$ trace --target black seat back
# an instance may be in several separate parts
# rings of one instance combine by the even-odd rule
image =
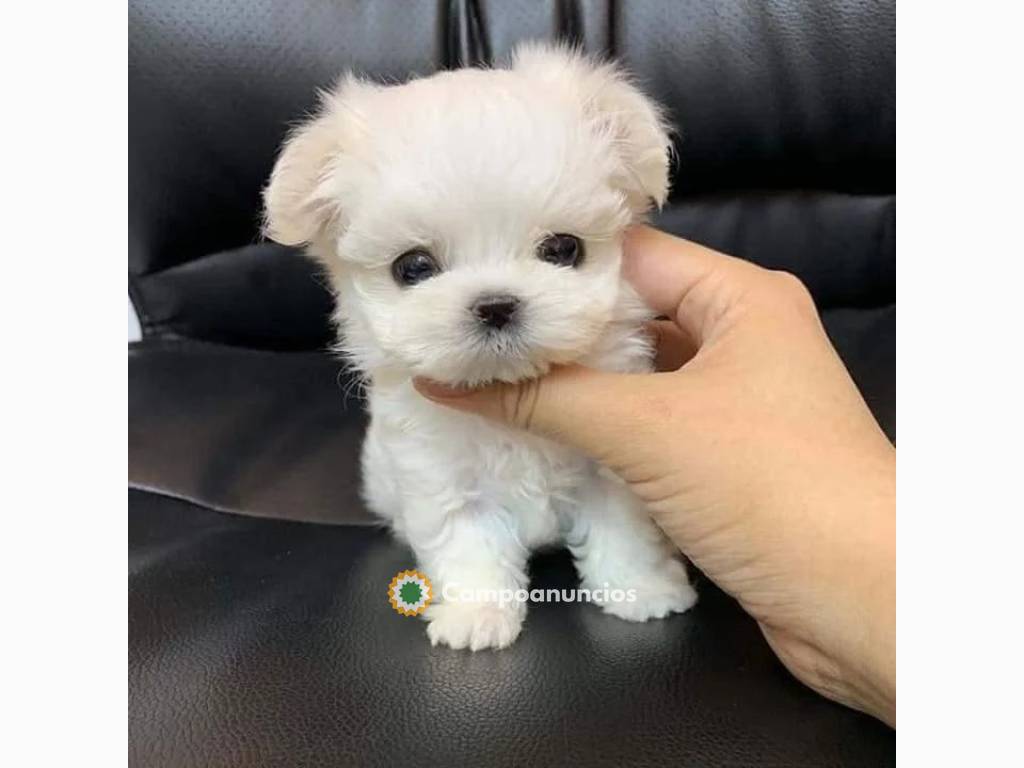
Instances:
[[[658,221],[664,227],[760,263],[797,272],[809,284],[821,307],[881,307],[895,302],[894,247],[895,193],[895,10],[893,4],[853,0],[815,2],[664,0],[628,2],[573,0],[441,0],[437,2],[348,2],[249,0],[233,5],[192,0],[132,0],[129,9],[129,177],[130,289],[146,335],[166,334],[262,348],[297,349],[322,347],[329,341],[329,298],[312,266],[292,251],[260,240],[260,192],[286,130],[315,104],[315,92],[348,69],[391,82],[453,66],[501,61],[519,40],[562,38],[623,61],[668,109],[679,130],[677,171],[673,197]]]

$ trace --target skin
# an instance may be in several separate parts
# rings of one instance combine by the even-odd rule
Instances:
[[[658,341],[658,374],[609,374],[575,366],[560,368],[537,380],[465,390],[422,380],[415,382],[422,395],[444,406],[475,413],[575,446],[618,474],[647,505],[651,515],[682,552],[754,617],[781,662],[799,679],[824,696],[863,711],[895,727],[895,567],[895,449],[878,426],[827,337],[808,291],[793,275],[770,271],[644,226],[629,232],[624,245],[624,273],[651,307],[669,319],[651,324]]]

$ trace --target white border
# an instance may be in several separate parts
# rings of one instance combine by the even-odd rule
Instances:
[[[3,253],[0,311],[3,321],[3,556],[0,561],[3,596],[3,698],[7,702],[0,751],[2,764],[76,765],[84,759],[100,765],[120,765],[127,755],[126,491],[125,411],[127,398],[123,302],[127,247],[125,216],[127,196],[126,7],[118,3],[65,3],[61,4],[7,4],[0,13],[0,65],[6,115],[0,126]]]
[[[1022,158],[1022,26],[1011,4],[903,3],[899,19],[898,82],[900,125],[897,142],[900,219],[897,242],[900,319],[897,341],[899,410],[899,584],[899,757],[912,766],[1008,765],[1020,759],[1021,618],[1021,527],[1022,399],[1024,392],[1021,310],[1024,306]]]

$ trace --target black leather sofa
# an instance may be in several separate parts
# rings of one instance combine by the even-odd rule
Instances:
[[[895,763],[895,732],[864,716],[817,697],[787,674],[736,603],[702,579],[697,609],[665,621],[631,626],[586,605],[534,605],[520,640],[506,652],[473,654],[430,647],[421,622],[392,612],[384,593],[392,575],[413,564],[410,553],[373,522],[359,500],[357,455],[364,419],[339,362],[327,355],[329,298],[309,262],[259,238],[260,191],[286,127],[313,105],[314,91],[348,67],[384,79],[499,59],[520,39],[561,36],[621,58],[670,110],[681,131],[674,193],[658,225],[755,262],[796,272],[813,291],[831,336],[889,437],[895,431],[895,10],[892,2],[709,0],[432,0],[397,2],[303,0],[129,0],[129,285],[144,337],[129,347],[129,619],[130,763],[137,766],[402,765],[694,765],[878,766]],[[539,555],[531,565],[534,586],[571,587],[575,576],[566,554]]]

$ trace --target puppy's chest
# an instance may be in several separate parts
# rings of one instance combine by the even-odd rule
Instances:
[[[497,502],[510,509],[526,506],[532,508],[546,505],[548,501],[568,501],[591,469],[590,462],[576,452],[545,440],[480,422],[474,423],[468,421],[455,430],[444,430],[434,433],[425,430],[423,447],[432,446],[439,477],[454,475],[455,485],[474,495]]]
[[[497,508],[517,530],[520,538],[526,546],[534,547],[553,541],[558,537],[567,512],[573,508],[575,496],[591,471],[586,459],[559,447],[499,440],[492,442],[482,441],[477,444],[473,464],[468,468],[463,481],[482,506]]]
[[[482,419],[449,411],[415,396],[416,399],[396,398],[374,410],[374,424],[396,466],[405,493],[436,499],[439,505],[448,509],[462,508],[500,515],[516,528],[525,545],[535,546],[552,540],[558,536],[559,522],[572,507],[580,488],[595,472],[593,464],[576,451],[518,431],[488,423]]]

